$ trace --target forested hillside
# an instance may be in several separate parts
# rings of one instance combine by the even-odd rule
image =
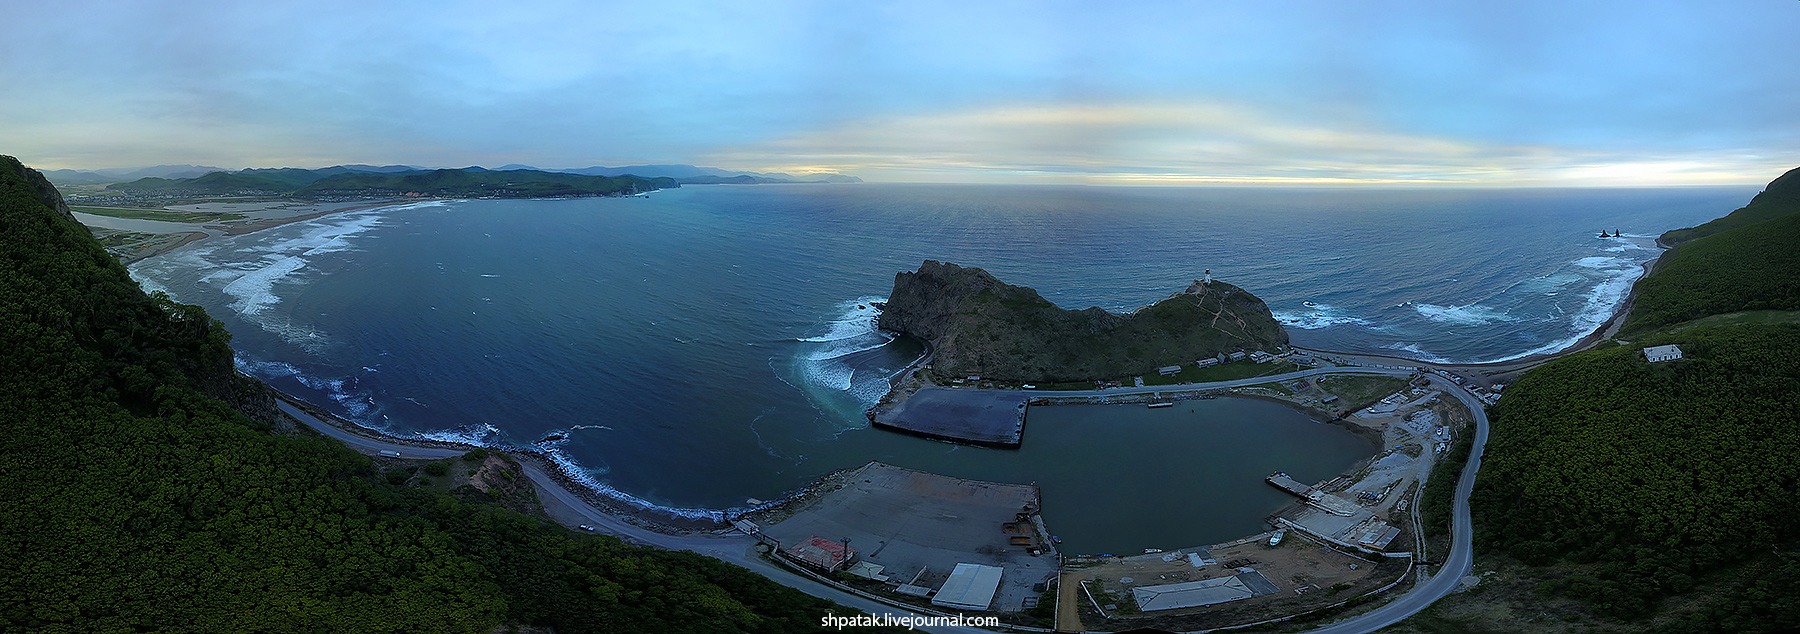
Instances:
[[[1530,371],[1512,385],[1491,412],[1492,430],[1472,501],[1478,552],[1541,567],[1538,596],[1580,599],[1601,615],[1669,632],[1779,632],[1800,629],[1800,521],[1794,521],[1795,492],[1800,489],[1800,324],[1711,326],[1657,335],[1657,327],[1742,309],[1800,309],[1800,215],[1789,214],[1698,237],[1674,250],[1637,287],[1639,295],[1626,329],[1628,344],[1570,355]],[[1652,364],[1641,354],[1644,346],[1678,344],[1683,359]]]
[[[255,413],[260,388],[232,372],[227,333],[201,309],[146,295],[79,224],[52,211],[38,186],[42,179],[10,157],[0,157],[0,376],[0,625],[4,632],[488,632],[501,625],[551,626],[558,632],[811,632],[829,604],[707,557],[629,546],[612,537],[573,534],[556,525],[497,507],[471,488],[447,494],[386,482],[363,456],[270,418],[249,418],[210,394],[231,398]]]
[[[1775,179],[1747,205],[1727,215],[1695,227],[1671,230],[1664,233],[1659,239],[1667,246],[1673,246],[1703,237],[1770,219],[1800,212],[1800,168],[1796,168]]]
[[[316,170],[286,169],[246,170],[238,173],[214,172],[195,178],[174,179],[150,178],[109,185],[107,190],[140,195],[216,195],[247,194],[295,196],[303,198],[357,196],[380,197],[411,193],[447,197],[536,197],[624,195],[680,187],[675,178],[645,178],[627,175],[609,177],[525,170],[492,171],[479,168],[374,172],[335,167]]]
[[[1800,310],[1800,207],[1789,214],[1714,234],[1683,244],[1665,255],[1654,274],[1639,281],[1633,310],[1622,330],[1627,336],[1710,315],[1749,310]]]

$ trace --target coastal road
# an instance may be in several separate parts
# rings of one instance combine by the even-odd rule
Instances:
[[[529,461],[519,462],[543,495],[581,518],[575,521],[559,518],[564,524],[583,523],[638,543],[674,550],[687,550],[739,565],[784,585],[871,614],[897,616],[919,615],[834,588],[767,562],[754,554],[755,539],[740,533],[672,535],[652,531],[620,519],[587,503],[579,496],[563,487],[552,475]],[[1475,437],[1470,455],[1456,489],[1453,509],[1451,550],[1437,574],[1379,608],[1312,631],[1325,634],[1350,634],[1375,631],[1411,616],[1453,591],[1472,568],[1472,532],[1468,502],[1490,427],[1482,403],[1466,390],[1437,375],[1426,373],[1434,387],[1459,399],[1475,418]],[[1076,391],[1017,391],[1024,395],[1057,396],[1111,396],[1230,388],[1329,374],[1407,376],[1414,372],[1409,368],[1336,367],[1316,369],[1237,380],[1174,386],[1154,386]],[[424,447],[359,435],[336,427],[282,400],[279,407],[297,420],[364,453],[393,450],[408,458],[440,458],[462,455],[463,449]],[[919,628],[929,632],[968,633],[986,631],[967,627]]]
[[[1451,550],[1436,574],[1383,606],[1344,620],[1312,630],[1316,634],[1357,634],[1374,631],[1410,617],[1451,592],[1472,569],[1472,532],[1469,500],[1489,431],[1489,423],[1480,401],[1459,386],[1432,374],[1426,374],[1437,388],[1455,396],[1470,410],[1475,420],[1475,434],[1471,451],[1455,491],[1451,534],[1452,540]]]
[[[1410,617],[1454,590],[1472,569],[1472,533],[1469,500],[1489,431],[1489,422],[1482,404],[1473,394],[1441,376],[1428,372],[1421,375],[1429,378],[1434,388],[1458,398],[1472,414],[1475,424],[1475,434],[1471,451],[1455,491],[1451,536],[1451,550],[1436,574],[1383,606],[1353,617],[1312,630],[1319,634],[1358,634],[1375,631]],[[1309,370],[1229,381],[1172,386],[1113,388],[1097,390],[1042,392],[1018,390],[1018,394],[1076,396],[1114,396],[1228,388],[1295,379],[1323,374],[1353,374],[1399,376],[1411,375],[1415,370],[1408,366],[1374,368],[1347,366]],[[1380,362],[1405,363],[1402,359],[1377,358]]]
[[[376,439],[352,433],[327,423],[295,406],[284,399],[278,398],[277,402],[279,409],[324,435],[337,439],[361,453],[372,455],[384,450],[400,452],[403,458],[439,458],[459,456],[467,452],[467,449],[456,449],[424,447]]]
[[[652,531],[622,520],[593,506],[561,485],[552,475],[530,461],[519,461],[520,466],[548,501],[580,517],[572,522],[566,516],[557,518],[566,525],[587,524],[602,532],[616,535],[633,542],[666,549],[691,551],[743,567],[788,587],[874,615],[902,616],[926,616],[838,590],[763,560],[753,552],[758,540],[740,533],[672,535]],[[440,458],[461,456],[467,449],[427,447],[359,435],[334,426],[278,397],[278,408],[321,434],[340,440],[358,452],[372,455],[384,450],[400,452],[403,458]],[[921,631],[955,634],[970,634],[988,631],[969,627],[919,627]]]
[[[1399,376],[1408,376],[1416,371],[1411,367],[1367,367],[1345,366],[1312,369],[1279,374],[1216,382],[1136,387],[1124,387],[1089,390],[1007,390],[1021,395],[1044,397],[1102,397],[1198,391],[1240,387],[1290,380],[1325,374],[1353,374]]]

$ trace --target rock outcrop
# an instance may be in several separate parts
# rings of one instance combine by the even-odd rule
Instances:
[[[973,375],[1011,381],[1067,381],[1107,379],[1156,371],[1157,367],[1193,363],[1199,359],[1237,351],[1271,351],[1287,344],[1288,337],[1262,300],[1239,288],[1214,279],[1209,285],[1199,281],[1165,299],[1122,316],[1096,307],[1080,310],[1061,309],[1029,288],[1005,284],[982,269],[928,260],[915,272],[900,272],[878,322],[880,328],[922,339],[932,347],[938,373],[954,376]]]
[[[39,199],[42,203],[64,218],[72,221],[76,220],[57,189],[38,171],[25,166],[15,158],[10,156],[0,156],[0,170],[6,170],[20,177],[30,186],[35,189]]]

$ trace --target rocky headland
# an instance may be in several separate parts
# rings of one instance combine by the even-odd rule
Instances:
[[[915,272],[900,272],[878,322],[879,328],[921,339],[932,348],[932,364],[940,375],[981,377],[1006,381],[1035,382],[1095,380],[1152,372],[1158,367],[1193,363],[1199,359],[1240,351],[1274,351],[1288,342],[1288,336],[1263,301],[1243,289],[1218,280],[1193,282],[1187,289],[1125,315],[1095,307],[1079,310],[1061,309],[1029,288],[1006,284],[982,269],[928,260]]]

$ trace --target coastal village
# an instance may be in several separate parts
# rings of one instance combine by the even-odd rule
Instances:
[[[964,480],[874,462],[822,482],[800,498],[733,522],[736,529],[757,536],[770,558],[859,594],[919,611],[995,613],[1015,628],[1040,631],[1115,631],[1151,626],[1175,630],[1207,629],[1291,617],[1391,590],[1410,579],[1409,572],[1430,559],[1419,526],[1418,496],[1434,465],[1468,430],[1472,415],[1438,386],[1459,383],[1449,374],[1395,366],[1382,375],[1289,348],[1277,352],[1235,351],[1120,381],[1056,387],[990,381],[977,376],[938,377],[927,362],[896,378],[896,390],[869,414],[878,427],[950,442],[1006,448],[1027,443],[1030,411],[1069,403],[1161,408],[1186,400],[1232,397],[1279,401],[1356,433],[1380,449],[1349,472],[1322,482],[1300,482],[1278,471],[1264,481],[1294,499],[1265,518],[1269,530],[1230,541],[1137,553],[1065,553],[1042,516],[1037,486]],[[1310,369],[1323,371],[1300,379],[1257,380]]]

